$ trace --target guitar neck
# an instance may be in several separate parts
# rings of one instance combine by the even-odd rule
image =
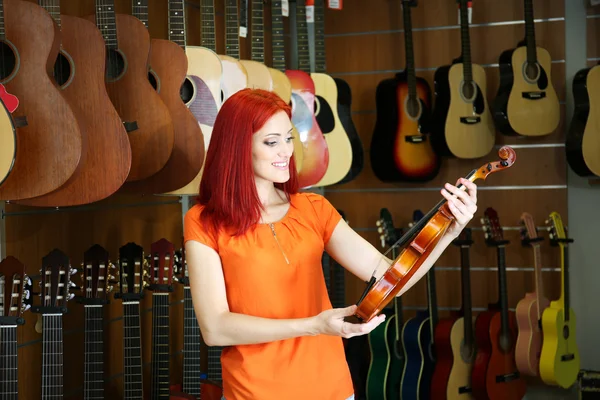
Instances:
[[[139,301],[123,301],[124,357],[124,398],[143,400],[143,388],[141,350],[140,327],[140,322]]]
[[[238,16],[239,18],[237,0],[226,0],[225,5],[225,32],[226,54],[227,55],[236,59],[240,59],[240,56],[238,26]]]
[[[184,342],[183,349],[183,392],[198,397],[200,396],[200,386],[198,383],[198,377],[201,373],[201,360],[200,345],[201,333],[196,318],[191,295],[191,291],[189,286],[184,286],[184,334],[183,338]]]
[[[5,30],[5,24],[4,13],[3,0],[0,0],[0,40],[4,40],[6,39]]]
[[[570,305],[569,282],[569,262],[568,245],[562,243],[560,244],[561,254],[561,271],[562,276],[561,283],[561,299],[563,304],[564,310],[564,320],[569,322],[570,316]]]
[[[296,22],[297,32],[298,62],[298,69],[306,73],[310,73],[310,60],[309,49],[308,30],[306,16],[306,7],[305,0],[297,0],[296,5]]]
[[[326,73],[325,39],[324,28],[324,0],[315,0],[314,5],[314,19],[315,38],[314,42],[315,54],[315,72],[320,73]]]
[[[432,266],[430,270],[428,271],[427,276],[428,303],[430,319],[430,323],[431,337],[433,342],[435,326],[437,325],[438,317],[437,300],[436,289],[435,270],[435,266]]]
[[[170,365],[169,342],[169,294],[161,292],[153,293],[153,332],[152,339],[153,343],[152,348],[152,400],[168,399],[170,390]]]
[[[461,273],[462,295],[464,330],[464,336],[465,346],[470,349],[474,347],[472,312],[471,290],[470,285],[470,250],[469,246],[461,246],[460,252],[461,254]]]
[[[60,5],[60,0],[45,0],[41,2],[40,1],[40,5],[47,11],[57,24],[60,30],[61,26]]]
[[[284,26],[283,21],[281,1],[279,0],[273,0],[271,4],[272,32],[271,38],[272,40],[272,50],[273,68],[278,70],[284,72],[286,68],[285,53]]]
[[[404,30],[405,30],[404,36],[406,57],[406,63],[407,79],[409,90],[409,94],[410,98],[417,98],[416,83],[416,78],[412,32],[412,28],[411,7],[409,6],[403,5]]]
[[[85,329],[84,346],[85,350],[84,357],[84,400],[104,398],[104,371],[103,326],[103,305],[84,305],[85,319]]]
[[[507,283],[506,278],[505,255],[505,245],[500,245],[497,249],[498,274],[499,286],[499,290],[501,321],[501,333],[504,337],[508,337],[509,333],[508,318],[508,304]]]
[[[219,346],[212,346],[208,348],[207,354],[208,370],[207,376],[209,380],[221,383],[222,381],[222,373],[221,362],[220,360],[223,347]]]
[[[264,54],[264,19],[263,15],[264,11],[263,0],[252,0],[251,32],[252,41],[251,50],[251,60],[263,63],[265,61]]]
[[[472,80],[472,65],[471,60],[470,37],[469,28],[467,0],[461,0],[460,7],[461,33],[462,59],[464,78],[465,82],[470,83]]]
[[[534,257],[534,265],[535,283],[537,303],[537,317],[538,321],[541,320],[542,315],[541,304],[541,300],[540,300],[544,293],[543,284],[542,270],[541,251],[540,244],[535,244],[537,245],[533,245]]]
[[[63,339],[62,314],[43,314],[43,330],[42,334],[43,338],[42,367],[42,398],[62,398],[63,394]]]
[[[201,0],[201,42],[202,46],[216,52],[215,16],[214,0]]]
[[[102,34],[107,48],[113,50],[118,49],[116,20],[114,8],[114,0],[96,0],[95,17],[96,15],[96,25]]]
[[[168,35],[169,39],[181,47],[185,50],[186,44],[186,36],[185,13],[185,5],[183,0],[169,0],[168,11],[169,15],[168,24]]]
[[[524,0],[525,19],[526,37],[527,55],[527,59],[528,63],[532,64],[537,62],[536,42],[535,35],[533,4],[533,0]]]
[[[0,354],[2,376],[1,377],[2,383],[0,393],[0,398],[5,399],[18,399],[18,368],[17,335],[17,323],[13,325],[4,325],[0,326],[1,353]]]
[[[132,0],[132,15],[138,19],[148,28],[149,27],[148,20],[149,22],[148,13],[148,0]]]

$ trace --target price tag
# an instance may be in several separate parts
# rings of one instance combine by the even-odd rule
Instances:
[[[336,10],[342,10],[343,6],[343,0],[328,0],[328,8]],[[600,0],[596,0],[599,1],[600,1]]]
[[[472,22],[472,1],[468,1],[467,3],[468,9],[468,23],[471,24]],[[459,3],[458,10],[458,21],[460,25],[461,23],[461,12],[460,5]],[[598,1],[600,2],[600,0],[595,0]]]
[[[287,17],[289,17],[289,1],[287,0],[282,0],[281,4],[282,8],[282,16]]]
[[[245,38],[247,37],[247,28],[245,27],[240,27],[239,30],[239,36]]]
[[[306,8],[306,19],[307,23],[314,23],[314,5],[307,5]]]

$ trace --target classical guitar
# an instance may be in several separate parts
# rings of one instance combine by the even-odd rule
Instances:
[[[16,202],[24,205],[45,207],[56,206],[72,206],[92,203],[106,198],[116,192],[126,180],[131,167],[131,150],[126,130],[108,95],[104,80],[105,64],[105,49],[103,37],[94,24],[87,20],[73,16],[61,14],[60,0],[40,0],[40,3],[52,17],[61,31],[60,51],[54,63],[54,79],[59,86],[63,95],[76,115],[82,132],[85,136],[79,168],[67,182],[57,189],[44,195]]]
[[[41,7],[29,1],[11,0],[0,0],[0,81],[8,92],[18,97],[20,106],[13,112],[13,118],[21,121],[17,134],[17,150],[12,169],[0,187],[0,200],[19,200],[43,195],[59,188],[77,171],[82,157],[83,138],[76,115],[50,75],[59,50],[60,38],[60,31],[50,15]]]
[[[477,356],[472,375],[472,382],[475,396],[495,400],[522,399],[526,391],[526,383],[517,369],[515,361],[515,347],[517,336],[517,325],[514,312],[509,310],[505,258],[505,246],[510,242],[504,239],[501,225],[496,211],[490,207],[484,211],[484,225],[486,245],[497,248],[499,293],[499,310],[494,312],[487,325],[487,316],[484,320],[486,324],[479,324],[479,318],[476,324],[476,332],[487,328],[487,332],[490,348],[485,348],[483,360]],[[486,365],[481,362],[489,355]],[[485,335],[481,331],[477,335]],[[481,396],[487,392],[487,397]],[[477,391],[474,390],[477,384]]]
[[[148,31],[140,20],[130,15],[115,13],[115,0],[95,0],[95,14],[85,17],[95,23],[104,38],[106,49],[106,63],[105,82],[109,97],[120,116],[127,130],[132,153],[131,168],[126,181],[135,181],[147,178],[155,174],[165,166],[173,150],[174,142],[173,122],[169,110],[148,80],[148,63],[150,48],[150,39]]]
[[[600,64],[592,67],[579,70],[573,79],[573,93],[575,104],[574,114],[566,137],[565,146],[567,162],[573,171],[580,176],[600,176],[600,119],[596,111],[600,100],[598,97],[600,81]]]
[[[308,44],[308,30],[306,16],[306,0],[297,0],[296,5],[296,24],[290,28],[296,28],[298,47],[298,69],[294,70],[289,69],[284,72],[292,84],[292,106],[306,113],[304,114],[297,113],[292,120],[299,134],[303,147],[303,160],[302,169],[299,174],[299,184],[301,188],[307,188],[315,185],[322,179],[326,172],[329,164],[329,151],[325,139],[314,114],[315,96],[315,87],[310,75],[310,60]]]
[[[239,26],[239,17],[237,0],[225,0],[225,14],[224,18],[225,24],[225,55],[219,55],[223,67],[222,86],[222,91],[223,101],[226,101],[231,95],[244,88],[248,87],[248,74],[245,67],[240,61]]]
[[[55,249],[43,257],[40,277],[40,305],[32,305],[31,311],[42,315],[42,354],[41,399],[51,399],[62,398],[64,390],[63,341],[63,315],[67,313],[67,302],[75,296],[69,290],[75,286],[71,281],[71,275],[77,273],[76,269],[71,268],[69,257],[59,249]]]
[[[561,267],[561,294],[558,300],[550,302],[549,307],[545,309],[542,315],[542,329],[544,336],[540,359],[540,376],[543,382],[549,385],[554,385],[569,389],[576,381],[580,368],[580,357],[576,339],[577,335],[576,328],[577,323],[575,314],[570,305],[569,264],[568,244],[574,239],[568,238],[559,213],[553,211],[547,221],[551,245],[560,247]]]
[[[384,182],[407,181],[422,182],[430,180],[438,174],[441,164],[440,157],[435,153],[430,140],[430,113],[431,93],[427,80],[416,76],[412,35],[411,8],[416,6],[416,1],[402,0],[405,36],[406,67],[404,71],[380,82],[376,90],[376,120],[370,149],[371,165],[376,176]]]
[[[82,265],[81,280],[83,284],[81,288],[84,294],[75,299],[84,306],[84,371],[83,388],[84,400],[104,398],[104,321],[104,306],[109,303],[109,295],[113,288],[111,284],[114,278],[111,274],[116,267],[109,260],[108,251],[96,243],[84,253],[84,259]]]
[[[0,273],[3,287],[0,322],[0,327],[2,331],[2,340],[0,346],[0,399],[18,399],[18,370],[17,327],[26,324],[22,314],[31,308],[33,298],[31,280],[27,275],[25,266],[15,257],[9,256],[0,262]]]
[[[434,333],[438,320],[435,272],[435,265],[427,272],[427,284],[428,306],[426,310],[417,311],[416,315],[405,323],[402,329],[402,344],[404,351],[405,361],[401,383],[401,399],[412,399],[426,400],[430,398],[431,381],[435,363],[434,348]],[[413,214],[413,221],[411,225],[415,224],[424,217],[420,210],[415,210]]]
[[[17,137],[15,124],[13,118],[5,104],[0,101],[0,186],[1,186],[13,169],[17,148]]]
[[[525,26],[525,39],[517,44],[517,48],[506,50],[499,56],[500,82],[499,87],[492,106],[495,124],[498,130],[505,135],[540,136],[551,134],[557,127],[560,119],[559,102],[551,78],[551,57],[547,50],[536,45],[533,8],[533,0],[524,0]]]
[[[325,173],[321,180],[317,182],[315,186],[325,186],[336,184],[348,174],[352,163],[352,147],[348,136],[339,118],[337,109],[338,99],[337,86],[333,78],[326,73],[325,37],[324,30],[324,0],[314,0],[314,40],[309,41],[309,48],[313,49],[315,56],[315,70],[310,75],[315,87],[315,116],[318,124],[325,138],[329,152],[329,164]]]
[[[487,78],[483,67],[472,62],[471,55],[467,0],[459,0],[460,12],[461,40],[462,49],[461,56],[453,61],[452,65],[444,66],[437,69],[434,76],[434,81],[436,96],[433,117],[434,122],[432,140],[437,153],[444,155],[465,159],[479,158],[488,155],[495,142],[495,129],[492,116],[487,101]]]
[[[148,272],[147,261],[144,255],[143,248],[135,243],[131,242],[119,248],[118,272],[119,292],[115,293],[115,298],[121,299],[123,308],[123,398],[140,400],[144,400],[141,337],[140,312],[140,301],[144,295],[144,290],[147,285],[145,278]]]
[[[454,245],[460,247],[461,265],[462,308],[458,315],[442,319],[437,323],[434,334],[436,362],[433,374],[431,388],[431,400],[444,399],[452,400],[457,399],[471,399],[471,372],[476,352],[474,337],[472,317],[472,308],[470,282],[470,248],[473,244],[471,228],[464,228],[458,238],[453,241]]]
[[[185,80],[188,67],[188,61],[185,51],[185,39],[182,29],[185,23],[185,9],[180,2],[171,0],[168,5],[169,15],[168,23],[169,29],[168,40],[152,38],[151,42],[148,79],[168,109],[173,123],[174,135],[173,150],[165,165],[160,171],[145,179],[126,183],[123,187],[122,192],[141,194],[157,194],[179,189],[192,181],[198,174],[204,162],[205,152],[205,146],[202,131],[195,117],[186,105],[180,95],[180,88]],[[132,0],[132,14],[148,28],[148,0]]]
[[[385,323],[380,325],[368,335],[369,346],[371,355],[367,379],[367,400],[396,400],[400,398],[400,385],[405,358],[400,337],[403,320],[402,303],[401,298],[397,296],[393,303],[393,311],[388,308],[383,310],[387,316]],[[380,210],[380,218],[376,222],[382,245],[394,246],[399,236],[393,225],[392,217],[388,209],[384,208]],[[397,248],[392,246],[392,260],[397,257]]]
[[[524,298],[517,303],[515,312],[518,330],[515,353],[515,359],[517,367],[521,373],[532,376],[539,376],[539,361],[543,337],[541,329],[541,320],[544,309],[548,307],[549,302],[544,294],[542,274],[541,245],[540,243],[544,237],[538,236],[536,226],[531,214],[524,212],[521,216],[521,239],[523,244],[529,246],[533,249],[535,285],[534,291],[526,294]]]

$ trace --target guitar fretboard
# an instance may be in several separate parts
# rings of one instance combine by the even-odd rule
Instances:
[[[535,37],[534,17],[533,8],[533,4],[532,0],[525,0],[524,4],[525,16],[526,41],[527,51],[527,59],[528,63],[533,64],[537,62],[536,42]]]
[[[416,86],[416,80],[415,69],[414,54],[412,32],[412,28],[411,7],[403,3],[404,36],[405,43],[406,61],[407,79],[409,90],[409,97],[412,99],[416,99],[417,95]]]
[[[467,0],[461,0],[460,5],[461,27],[461,35],[462,57],[464,80],[466,83],[470,83],[472,80],[472,65],[471,61],[470,40],[469,28]]]
[[[168,12],[169,14],[168,24],[169,34],[169,39],[181,47],[185,50],[186,44],[185,8],[184,1],[182,0],[169,0]]]
[[[238,25],[238,16],[239,18],[237,0],[226,0],[225,7],[225,33],[226,55],[239,60],[240,55]]]
[[[43,7],[50,15],[55,21],[60,29],[61,26],[60,7],[60,0],[40,0],[39,5]]]
[[[214,0],[201,0],[201,42],[203,46],[215,52],[216,52],[216,45],[215,22]]]
[[[314,18],[315,40],[315,72],[322,73],[326,72],[325,40],[324,25],[324,4],[323,0],[315,0],[314,5]]]
[[[1,374],[0,399],[18,399],[18,368],[17,345],[17,324],[13,325],[4,325],[0,326],[0,338],[1,342],[0,367]]]
[[[498,274],[499,287],[501,322],[501,335],[507,338],[509,337],[508,314],[508,298],[507,289],[505,255],[505,245],[500,245],[497,250]]]
[[[109,49],[118,49],[116,24],[116,20],[114,6],[114,0],[96,0],[96,24],[102,35],[105,41],[106,47]]]
[[[306,16],[305,0],[297,0],[296,5],[296,16],[298,57],[298,70],[308,73],[310,73],[310,62],[309,47],[308,30]]]
[[[128,399],[143,399],[143,388],[142,369],[141,350],[140,327],[139,301],[128,301],[123,302],[124,356],[124,397]]]
[[[201,332],[195,314],[192,301],[190,288],[187,285],[184,289],[184,334],[183,338],[184,342],[183,353],[183,392],[198,397],[201,391],[198,379],[201,373],[201,359],[200,346]]]
[[[561,256],[563,268],[562,271],[563,275],[562,284],[562,296],[564,304],[564,320],[569,322],[570,318],[570,306],[569,283],[569,262],[568,245],[564,244],[561,244]]]
[[[437,324],[438,318],[437,299],[437,295],[435,273],[435,266],[432,266],[427,275],[427,279],[428,301],[430,320],[430,326],[432,342],[433,342],[435,328]]]
[[[265,58],[264,55],[264,21],[263,12],[264,14],[263,0],[252,0],[251,18],[251,36],[252,40],[251,51],[251,59],[255,61],[263,63]]]
[[[152,400],[168,400],[170,395],[170,365],[169,342],[169,293],[153,293],[153,306],[152,363]]]
[[[132,0],[132,15],[141,21],[147,29],[149,27],[148,20],[148,0]]]
[[[44,314],[42,318],[43,325],[42,376],[42,384],[41,391],[43,399],[63,399],[63,341],[62,314]]]
[[[0,0],[0,40],[4,40],[6,39],[5,34],[5,26],[4,13],[3,0]]]
[[[286,68],[285,53],[284,30],[281,1],[279,0],[273,0],[271,9],[272,21],[272,50],[273,68],[283,72]]]
[[[104,357],[103,340],[103,306],[99,305],[85,305],[85,340],[84,347],[85,351],[84,358],[84,399],[87,400],[104,398],[104,374],[103,361]]]
[[[461,272],[462,294],[464,329],[464,335],[465,345],[469,349],[474,349],[472,314],[472,306],[470,280],[470,250],[469,246],[461,246],[460,252],[461,256]]]
[[[542,270],[541,248],[539,244],[533,244],[534,260],[534,267],[535,281],[537,301],[536,306],[537,310],[537,317],[540,321],[542,314],[540,298],[544,293],[543,285]]]

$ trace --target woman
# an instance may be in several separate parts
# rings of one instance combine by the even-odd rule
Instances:
[[[381,315],[364,324],[346,323],[343,318],[354,314],[356,306],[333,310],[327,294],[321,264],[324,249],[351,273],[368,282],[376,267],[375,276],[380,277],[392,262],[348,226],[333,206],[322,196],[311,193],[298,193],[298,182],[293,153],[291,110],[279,97],[267,91],[246,89],[236,93],[224,103],[216,119],[205,163],[198,202],[185,216],[185,245],[194,307],[204,340],[208,346],[225,346],[221,359],[224,395],[225,400],[341,400],[353,398],[353,387],[341,339],[370,333],[386,316]],[[469,181],[460,180],[468,189],[468,194],[449,184],[442,190],[456,219],[425,264],[402,290],[401,295],[423,276],[443,251],[472,218],[476,208],[476,186]]]

